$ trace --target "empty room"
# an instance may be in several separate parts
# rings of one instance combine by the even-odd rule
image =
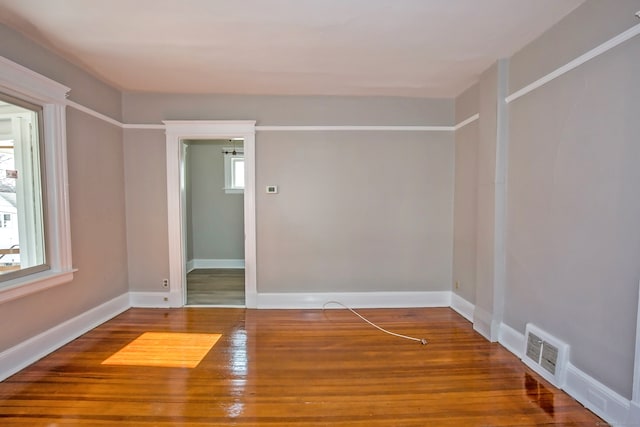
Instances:
[[[640,166],[640,146],[637,127],[640,104],[640,0],[110,0],[0,0],[0,322],[0,426],[207,426],[211,425],[344,426],[640,426]]]

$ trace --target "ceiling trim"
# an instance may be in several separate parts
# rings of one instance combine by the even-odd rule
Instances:
[[[359,126],[349,125],[327,126],[286,126],[288,125],[278,126],[265,125],[263,126],[256,126],[256,131],[416,131],[439,132],[445,131],[446,132],[455,130],[455,126]]]
[[[603,43],[553,71],[510,95],[505,98],[506,103],[512,102],[538,88],[570,71],[623,43],[639,34],[640,34],[640,23]],[[640,10],[636,15],[640,14]]]

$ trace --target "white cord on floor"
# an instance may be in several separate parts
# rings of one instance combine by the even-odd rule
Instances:
[[[379,330],[390,335],[410,340],[419,342],[423,345],[427,345],[427,340],[423,338],[417,338],[396,333],[387,330],[375,324],[367,319],[351,308],[337,301],[327,301],[323,306],[323,310],[325,310],[326,306],[330,304],[335,304],[340,306],[350,311],[364,321]]]

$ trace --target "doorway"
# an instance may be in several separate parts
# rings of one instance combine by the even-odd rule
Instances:
[[[184,140],[185,221],[186,225],[185,243],[186,261],[186,305],[195,306],[205,305],[224,306],[245,306],[244,256],[244,142],[241,138],[225,140]]]
[[[244,155],[244,253],[244,275],[245,307],[250,308],[257,308],[256,263],[255,177],[255,121],[164,121],[166,134],[167,190],[167,210],[169,249],[169,288],[168,305],[172,307],[182,307],[187,303],[186,280],[187,241],[186,184],[185,162],[187,147],[183,142],[189,140],[227,140],[239,138],[243,141]]]

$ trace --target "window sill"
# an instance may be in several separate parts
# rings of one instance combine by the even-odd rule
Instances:
[[[244,193],[244,189],[240,189],[224,188],[225,194],[242,194]]]
[[[49,270],[18,278],[2,283],[0,289],[0,303],[7,302],[16,299],[56,286],[71,282],[77,269],[60,272],[56,272]]]

